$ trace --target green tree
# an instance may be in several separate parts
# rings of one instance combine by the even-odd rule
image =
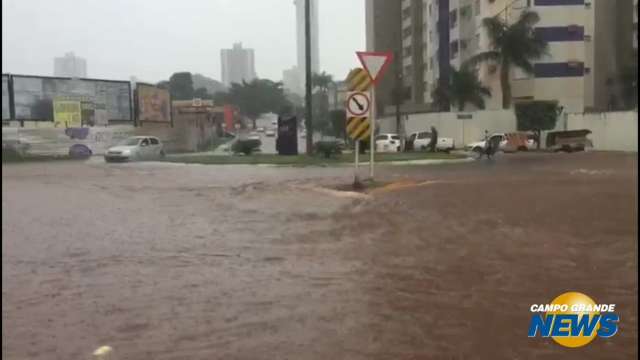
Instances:
[[[346,141],[346,111],[339,109],[337,110],[332,110],[329,116],[331,120],[331,126],[333,134],[336,138],[345,139]]]
[[[518,131],[532,131],[536,134],[538,150],[540,148],[541,142],[540,135],[542,130],[543,131],[553,130],[556,126],[558,116],[562,113],[561,108],[556,101],[531,101],[533,102],[520,103],[516,104],[515,109],[517,120]]]
[[[213,96],[209,94],[207,89],[203,87],[196,89],[193,94],[193,97],[202,99],[211,100],[213,99]]]
[[[621,87],[623,101],[626,109],[630,109],[637,108],[638,104],[638,55],[636,50],[630,63],[623,68],[620,74],[619,79]]]
[[[491,63],[499,66],[503,109],[511,108],[512,95],[510,79],[510,72],[513,67],[519,68],[529,74],[534,74],[534,66],[532,61],[540,59],[547,53],[548,45],[545,40],[535,36],[534,27],[540,20],[539,14],[532,11],[524,11],[514,24],[509,25],[497,16],[483,19],[482,23],[490,39],[490,50],[476,55],[468,61],[468,65],[474,66],[480,63]]]
[[[194,93],[192,77],[190,72],[180,72],[178,73],[174,73],[170,78],[169,82],[171,95],[174,100],[192,100],[194,97]]]
[[[244,81],[240,84],[234,82],[227,93],[219,92],[214,95],[214,101],[218,104],[222,103],[235,105],[243,115],[247,117],[252,121],[252,125],[255,130],[256,126],[256,121],[262,114],[270,112],[276,113],[289,104],[284,94],[282,87],[282,83],[264,79],[256,79],[248,83]]]
[[[481,109],[485,109],[485,102],[484,97],[492,96],[490,90],[480,82],[475,72],[467,67],[463,67],[459,71],[451,68],[450,83],[447,90],[437,87],[432,94],[435,103],[441,108],[444,104],[454,103],[457,107],[458,111],[463,111],[466,104],[470,103]]]
[[[329,116],[329,90],[334,84],[333,77],[325,72],[312,74],[312,83],[316,91],[313,96],[313,113],[314,126],[314,130],[319,130],[324,135],[330,130],[331,126]]]

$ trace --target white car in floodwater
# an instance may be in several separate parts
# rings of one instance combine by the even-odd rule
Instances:
[[[131,137],[108,149],[104,156],[106,162],[114,162],[150,160],[157,160],[163,158],[165,155],[163,144],[157,137],[147,136],[134,136],[136,137]]]
[[[402,152],[401,145],[401,140],[399,134],[380,134],[375,137],[375,142],[376,152],[382,153],[385,152]]]

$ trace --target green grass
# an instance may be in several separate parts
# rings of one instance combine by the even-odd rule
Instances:
[[[308,156],[304,155],[292,156],[283,156],[268,154],[256,154],[251,156],[231,155],[199,155],[174,157],[168,156],[165,161],[177,163],[214,165],[237,165],[241,164],[250,165],[256,165],[260,164],[271,165],[296,166],[320,166],[344,164],[350,164],[354,162],[354,154],[345,154],[327,159],[322,156]],[[392,153],[376,154],[376,162],[383,162],[408,161],[419,160],[451,160],[464,158],[466,156],[461,155],[440,153],[436,154],[415,152],[416,153]],[[359,156],[362,162],[367,162],[369,159],[369,154]]]
[[[78,160],[66,155],[61,155],[57,156],[51,155],[30,155],[18,156],[11,154],[5,154],[3,151],[2,158],[2,163],[19,163],[40,162],[59,161]]]

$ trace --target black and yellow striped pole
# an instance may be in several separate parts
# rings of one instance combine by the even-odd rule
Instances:
[[[358,174],[359,166],[359,157],[361,142],[371,138],[373,135],[373,131],[369,114],[354,116],[348,112],[346,122],[346,132],[350,138],[355,141],[355,183],[359,183],[359,178]],[[370,77],[366,70],[360,68],[356,68],[349,73],[346,80],[349,92],[369,93],[373,85]]]

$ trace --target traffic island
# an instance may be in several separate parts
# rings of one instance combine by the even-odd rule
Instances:
[[[229,155],[200,154],[175,156],[170,155],[165,158],[165,162],[189,164],[214,165],[258,165],[281,166],[296,166],[300,167],[311,166],[346,166],[354,164],[355,155],[352,153],[345,153],[340,155],[336,155],[329,158],[321,155],[311,156],[304,155],[290,156],[281,156],[273,154]],[[414,153],[386,153],[376,154],[375,160],[377,163],[400,164],[404,163],[427,164],[431,161],[441,162],[456,161],[461,161],[467,159],[466,155],[459,154],[433,153],[416,152]],[[360,160],[368,160],[368,155],[363,155]],[[361,162],[362,166],[367,162]]]

